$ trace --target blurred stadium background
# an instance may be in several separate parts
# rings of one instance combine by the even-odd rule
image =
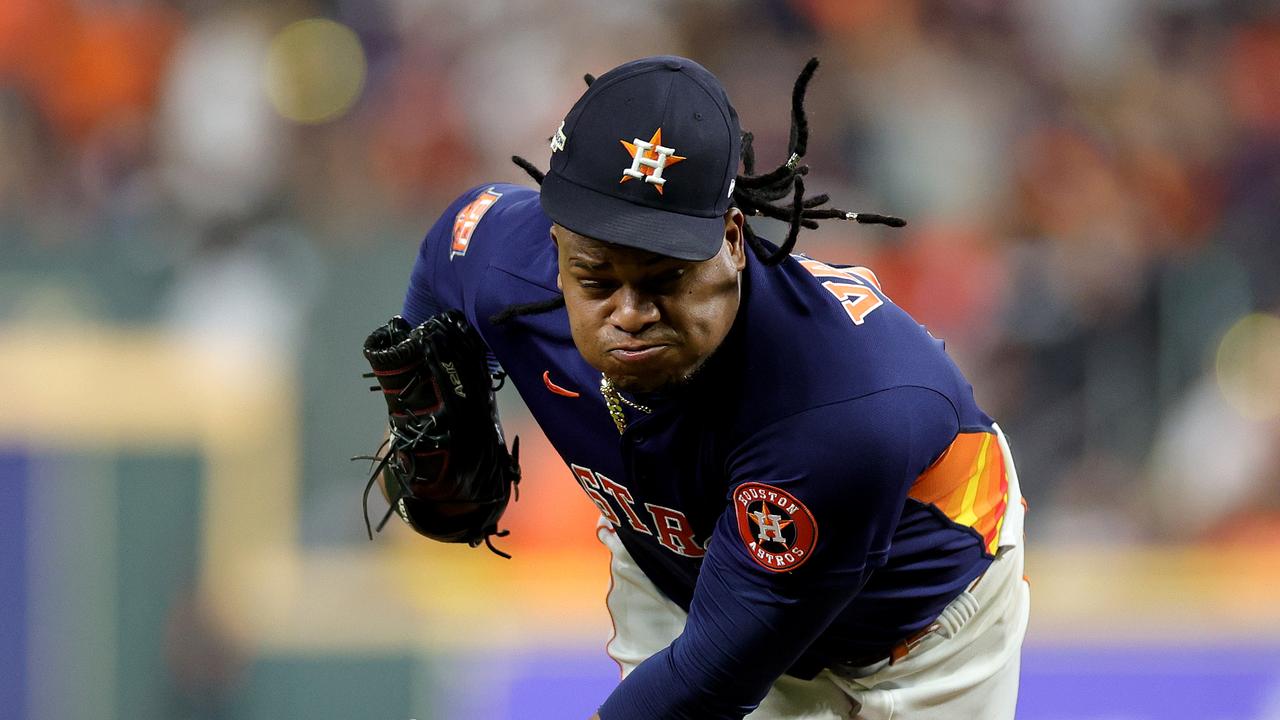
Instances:
[[[1037,720],[1280,719],[1280,8],[1275,3],[1202,0],[732,0],[649,2],[450,0],[3,0],[0,4],[0,719],[585,718],[617,679],[606,655],[605,553],[594,541],[592,508],[509,394],[505,422],[525,439],[527,480],[510,516],[512,560],[419,540],[398,526],[369,544],[358,511],[363,468],[345,461],[380,439],[380,401],[365,392],[359,346],[366,331],[398,308],[417,242],[448,200],[478,181],[527,181],[508,159],[514,152],[546,163],[546,139],[582,88],[581,77],[640,55],[669,51],[697,58],[722,77],[763,160],[783,159],[791,81],[810,54],[824,60],[811,92],[813,186],[845,206],[908,216],[906,231],[834,226],[801,237],[807,253],[875,267],[889,293],[948,343],[988,411],[1009,431],[1032,510],[1028,533],[1034,612],[1025,655],[1020,717]]]

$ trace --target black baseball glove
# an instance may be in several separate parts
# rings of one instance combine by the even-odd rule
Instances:
[[[496,527],[520,481],[518,436],[508,453],[498,416],[494,395],[505,375],[490,372],[482,339],[459,311],[440,313],[413,329],[400,315],[374,330],[366,339],[363,351],[379,384],[369,389],[383,392],[389,414],[390,436],[373,456],[357,456],[375,462],[364,492],[363,507],[370,540],[373,533],[368,516],[368,494],[377,481],[391,506],[376,528],[381,531],[393,511],[418,533],[438,541],[477,546],[483,542],[498,555],[510,557],[492,546],[491,537],[507,535]]]

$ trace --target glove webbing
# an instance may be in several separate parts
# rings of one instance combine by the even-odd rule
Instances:
[[[392,427],[390,437],[383,441],[373,455],[359,455],[351,457],[352,461],[365,459],[371,461],[371,471],[362,495],[362,513],[369,539],[373,539],[373,531],[368,512],[368,497],[379,476],[390,466],[399,486],[395,497],[390,499],[389,507],[375,528],[380,534],[401,500],[414,497],[405,480],[406,477],[414,477],[416,473],[415,458],[419,446],[425,442],[433,442],[432,449],[439,449],[438,437],[427,434],[435,422],[434,416],[427,416],[424,421],[406,406],[405,411],[409,419],[407,424],[414,433],[410,438],[403,437],[396,428]],[[510,530],[496,530],[483,538],[483,542],[490,551],[506,559],[511,559],[511,555],[495,547],[490,538],[494,536],[506,538]],[[495,393],[505,384],[506,373],[498,372],[492,373]],[[437,500],[435,504],[493,504],[500,498],[482,502]],[[518,466],[519,450],[519,436],[512,441],[511,456],[513,462]],[[397,398],[409,393],[420,377],[413,377],[397,394]],[[514,502],[519,500],[519,485],[517,479],[512,488]],[[383,391],[379,384],[368,388],[373,392]],[[408,467],[399,459],[403,450],[404,457],[408,458]],[[476,548],[482,540],[472,540],[469,545]],[[375,372],[361,374],[365,378],[374,378]]]

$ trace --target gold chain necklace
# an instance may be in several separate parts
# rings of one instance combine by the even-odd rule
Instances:
[[[600,385],[600,391],[606,403],[608,411],[621,435],[627,427],[627,421],[622,406],[624,404],[646,414],[651,413],[651,408],[634,402],[623,396],[614,386],[608,377],[602,374]]]

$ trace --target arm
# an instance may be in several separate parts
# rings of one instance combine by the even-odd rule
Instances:
[[[598,712],[603,720],[630,720],[634,718],[740,718],[756,707],[775,681],[793,665],[849,603],[872,572],[884,562],[909,486],[959,430],[954,409],[942,395],[920,388],[898,388],[814,409],[772,425],[748,440],[730,457],[731,492],[729,506],[718,522],[701,569],[684,633],[665,649],[645,661],[615,689]],[[765,486],[780,491],[773,508],[738,503],[742,491]],[[780,525],[789,543],[759,542],[761,535],[774,536]],[[813,536],[807,541],[797,533],[811,523]],[[803,561],[795,558],[795,550],[805,550]]]
[[[417,531],[437,540],[470,542],[484,538],[506,504],[508,482],[518,482],[518,461],[508,455],[500,430],[490,439],[498,420],[491,389],[492,356],[474,325],[476,293],[506,233],[497,204],[504,195],[519,196],[521,188],[504,194],[490,184],[469,190],[446,208],[422,241],[410,277],[401,315],[372,331],[363,348],[387,403],[390,429],[365,490],[366,516],[368,491],[375,482],[392,508]]]
[[[495,209],[503,197],[485,193],[493,185],[483,185],[469,190],[453,202],[439,217],[421,243],[409,280],[403,307],[403,315],[412,327],[447,309],[460,309],[475,326],[474,305],[475,293],[497,245],[488,236],[498,213]]]

